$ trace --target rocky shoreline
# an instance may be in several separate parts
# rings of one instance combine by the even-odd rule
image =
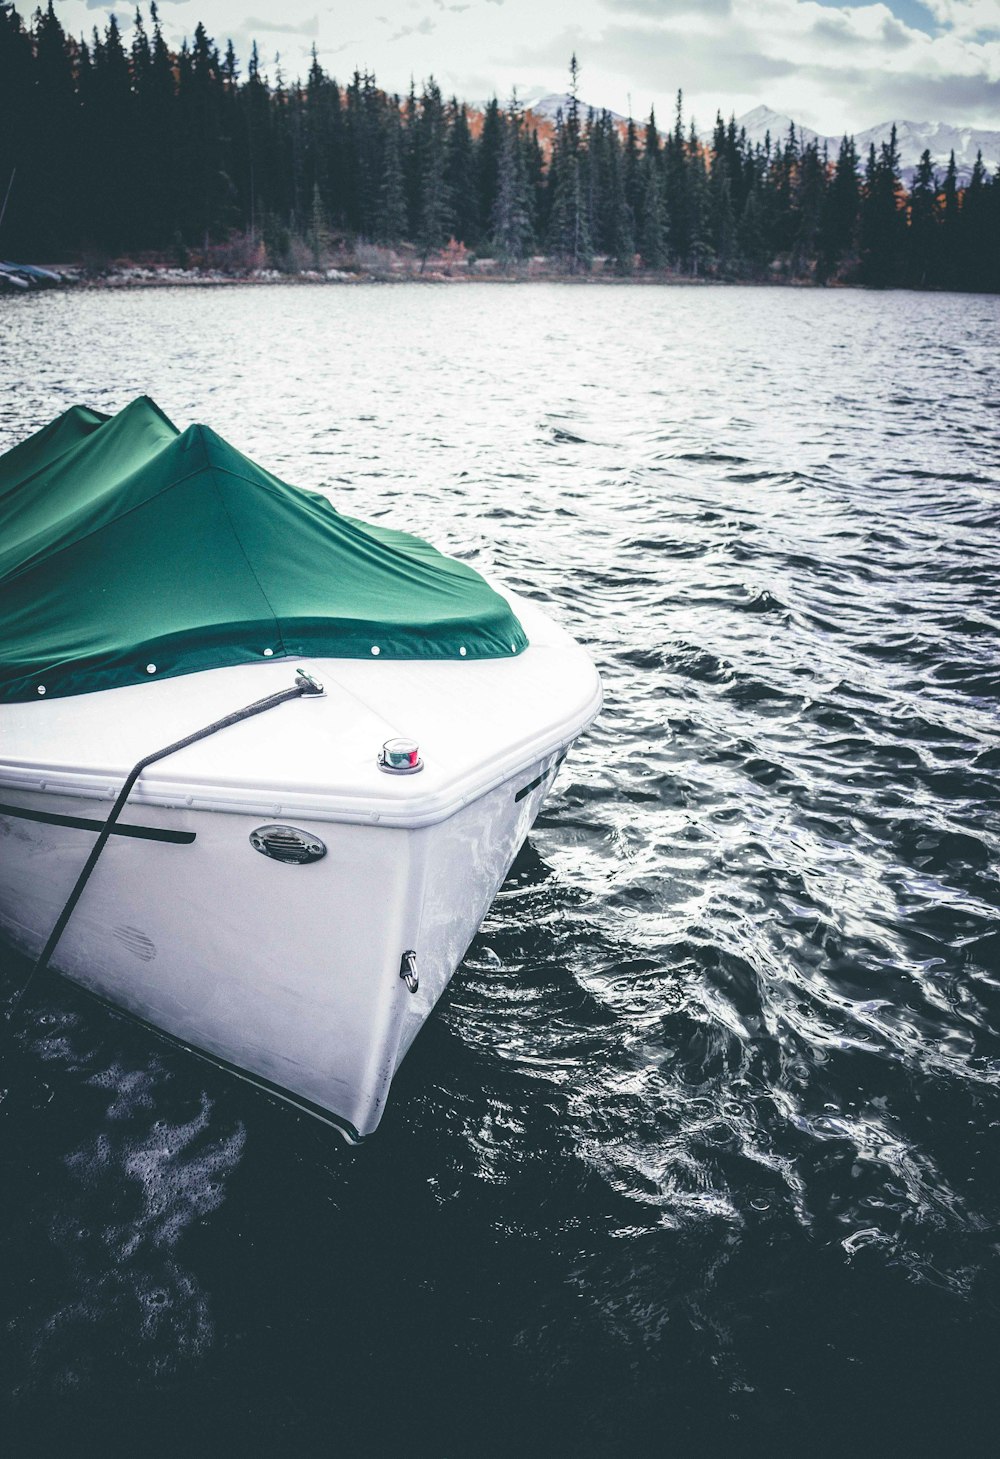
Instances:
[[[323,267],[298,269],[254,268],[224,268],[212,265],[181,266],[157,262],[114,261],[95,266],[82,263],[50,263],[41,268],[6,264],[9,292],[23,292],[46,288],[125,290],[155,288],[286,285],[307,286],[412,283],[431,284],[553,282],[576,284],[694,285],[701,286],[747,282],[811,287],[810,280],[780,278],[750,281],[697,277],[669,270],[636,269],[630,274],[621,273],[610,261],[597,257],[588,271],[571,272],[552,258],[538,256],[509,267],[492,258],[432,256],[423,263],[388,250],[371,250],[389,256],[373,260],[344,259]],[[0,270],[0,294],[4,293],[5,274]],[[20,275],[22,282],[11,283],[13,274]]]

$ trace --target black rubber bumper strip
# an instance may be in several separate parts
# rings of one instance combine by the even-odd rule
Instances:
[[[63,815],[0,804],[0,816],[11,816],[43,823],[97,832],[105,829],[105,821]],[[189,844],[197,840],[195,832],[119,823],[112,828],[111,834],[120,836],[178,844]]]
[[[540,785],[550,775],[554,774],[566,758],[564,753],[551,765],[518,791],[514,797],[514,802],[519,802]]]

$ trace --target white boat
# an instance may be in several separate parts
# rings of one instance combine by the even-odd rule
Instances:
[[[572,745],[600,710],[601,684],[588,655],[533,603],[500,593],[523,633],[506,656],[472,656],[462,643],[450,657],[388,657],[371,647],[367,657],[258,651],[254,659],[188,672],[145,661],[134,673],[114,668],[112,687],[87,689],[86,674],[61,651],[33,686],[22,659],[7,676],[14,687],[0,706],[0,932],[29,959],[41,955],[122,786],[138,761],[251,703],[292,687],[300,670],[325,691],[297,696],[178,750],[142,772],[50,956],[51,968],[187,1046],[334,1124],[352,1142],[377,1128],[396,1068],[462,959]],[[93,460],[79,441],[43,472],[47,489],[57,492],[75,458]],[[25,583],[0,562],[0,622]],[[65,533],[56,562],[66,562]]]

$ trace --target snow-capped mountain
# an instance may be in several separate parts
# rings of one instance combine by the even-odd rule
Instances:
[[[784,140],[793,119],[764,105],[760,105],[736,119],[737,129],[743,128],[751,145],[762,144],[769,135],[772,144]],[[795,126],[800,142],[808,144],[818,140],[821,146],[825,139],[819,134],[796,121]],[[701,128],[701,134],[705,134],[705,128]]]
[[[942,175],[947,168],[950,154],[954,149],[959,180],[962,185],[969,180],[978,150],[982,151],[983,161],[989,171],[994,171],[1000,163],[1000,132],[969,128],[958,128],[939,122],[918,123],[900,120],[897,124],[897,144],[899,148],[904,178],[908,183],[923,151],[929,149],[935,170]],[[858,134],[855,139],[861,158],[866,155],[871,141],[878,148],[883,140],[888,140],[891,123],[886,123]]]
[[[1000,132],[981,129],[953,127],[941,122],[896,121],[897,139],[903,180],[908,186],[924,149],[929,149],[935,170],[942,177],[947,167],[951,151],[954,150],[960,186],[968,182],[978,150],[982,151],[984,164],[991,173],[1000,163]],[[768,132],[773,143],[786,137],[792,118],[764,106],[760,106],[736,119],[738,128],[743,127],[751,143],[763,142]],[[872,142],[877,149],[889,138],[892,122],[888,121],[856,134],[854,139],[862,166]],[[831,158],[835,158],[840,145],[841,135],[826,137],[796,123],[796,130],[800,140],[806,143],[818,140],[821,146],[827,144]]]
[[[929,149],[935,171],[943,178],[951,151],[955,152],[959,186],[968,183],[978,150],[982,151],[984,164],[991,173],[1000,165],[1000,132],[966,127],[955,127],[939,122],[896,121],[897,139],[903,181],[909,187],[922,152]],[[737,128],[743,128],[751,144],[763,143],[769,134],[772,144],[785,140],[793,118],[761,104],[736,119]],[[567,94],[548,93],[521,101],[523,109],[544,120],[554,121],[559,110],[565,114],[570,99]],[[863,168],[871,142],[878,148],[889,139],[892,122],[888,121],[854,135],[860,164]],[[826,137],[796,122],[796,131],[801,143],[827,144],[831,160],[836,158],[842,135]],[[581,99],[580,110],[584,117],[593,104]],[[702,125],[699,132],[707,141],[712,130]],[[617,122],[624,123],[626,119],[615,113],[610,113]],[[670,124],[667,118],[659,118],[661,129]]]
[[[531,112],[538,118],[554,122],[560,109],[565,117],[571,99],[568,93],[546,93],[535,98],[519,99],[522,110]],[[580,99],[578,103],[581,116],[585,118],[589,109],[599,112],[600,108],[589,102]],[[625,124],[628,119],[614,112],[608,113],[614,121]]]

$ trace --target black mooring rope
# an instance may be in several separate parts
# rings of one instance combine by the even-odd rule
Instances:
[[[26,980],[8,1010],[6,1019],[10,1023],[35,980],[47,966],[134,786],[141,773],[152,764],[225,728],[269,710],[295,698],[323,694],[324,688],[303,671],[298,670],[294,687],[257,701],[223,718],[140,760],[130,772],[48,939]]]

